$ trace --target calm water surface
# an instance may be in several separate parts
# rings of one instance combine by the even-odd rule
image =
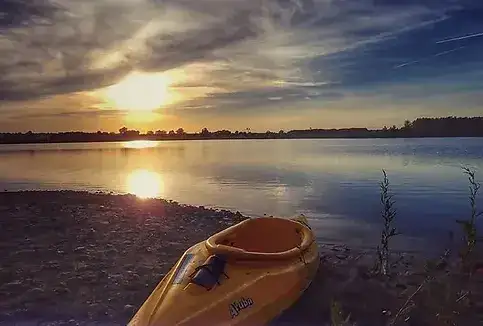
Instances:
[[[183,203],[233,209],[252,216],[275,215],[287,217],[304,212],[311,219],[321,242],[342,243],[365,247],[375,244],[380,226],[379,184],[383,168],[388,172],[398,211],[398,227],[404,234],[397,243],[398,247],[423,247],[435,243],[450,230],[455,228],[455,219],[469,215],[467,180],[460,166],[470,166],[479,172],[479,180],[483,180],[483,139],[454,139],[369,139],[196,141],[56,144],[0,145],[0,187],[8,190],[31,189],[54,189],[97,190],[136,194],[142,197],[158,196]]]

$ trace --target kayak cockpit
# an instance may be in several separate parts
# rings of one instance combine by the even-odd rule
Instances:
[[[299,255],[301,251],[305,251],[314,240],[309,228],[304,225],[293,220],[277,218],[264,218],[248,219],[219,233],[214,235],[206,240],[205,244],[208,251],[212,254],[218,254],[230,259],[262,259],[266,260],[277,259],[290,259]]]

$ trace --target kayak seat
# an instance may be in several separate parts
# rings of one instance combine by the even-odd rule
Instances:
[[[191,283],[193,283],[203,287],[208,290],[211,290],[216,284],[220,284],[219,280],[223,274],[227,278],[229,278],[225,272],[226,260],[220,255],[212,255],[201,265],[196,267],[192,274],[190,275]]]
[[[302,240],[299,233],[300,229],[300,225],[289,220],[285,220],[265,218],[266,219],[255,219],[248,221],[240,227],[233,229],[222,237],[218,237],[215,242],[219,244],[230,246],[253,252],[270,253],[274,253],[281,252],[295,248],[301,244]]]
[[[307,250],[314,240],[311,230],[303,224],[288,219],[272,218],[252,218],[244,221],[212,236],[205,243],[208,250],[211,254],[222,254],[228,259],[260,259],[264,260],[277,259],[291,259],[300,255],[301,252]]]

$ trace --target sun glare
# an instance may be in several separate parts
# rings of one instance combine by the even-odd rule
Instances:
[[[140,169],[132,172],[128,175],[126,186],[127,192],[135,195],[140,198],[146,199],[147,198],[155,198],[161,196],[164,186],[163,181],[160,174],[155,172],[144,169]]]
[[[168,74],[158,73],[145,73],[133,72],[127,76],[118,83],[110,86],[103,90],[103,95],[104,99],[109,105],[118,109],[133,111],[151,111],[169,104],[173,101],[170,90],[170,86],[173,82]]]
[[[133,140],[135,141],[130,141],[122,143],[122,147],[132,149],[139,149],[156,147],[157,146],[157,142],[153,141],[139,140]]]

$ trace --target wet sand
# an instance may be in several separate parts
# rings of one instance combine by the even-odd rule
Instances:
[[[12,325],[21,321],[25,325],[125,325],[165,274],[188,247],[227,227],[245,219],[243,215],[237,212],[182,205],[172,201],[152,199],[143,200],[131,195],[115,195],[96,193],[64,191],[46,192],[0,192],[0,325]],[[369,267],[372,258],[370,254],[343,247],[321,245],[321,267],[311,286],[297,303],[275,321],[273,325],[328,325],[330,321],[330,307],[332,300],[340,301],[344,308],[359,325],[384,325],[404,302],[412,290],[425,278],[421,274],[409,272],[414,269],[414,257],[404,255],[396,267],[398,276],[389,281],[370,276]]]

